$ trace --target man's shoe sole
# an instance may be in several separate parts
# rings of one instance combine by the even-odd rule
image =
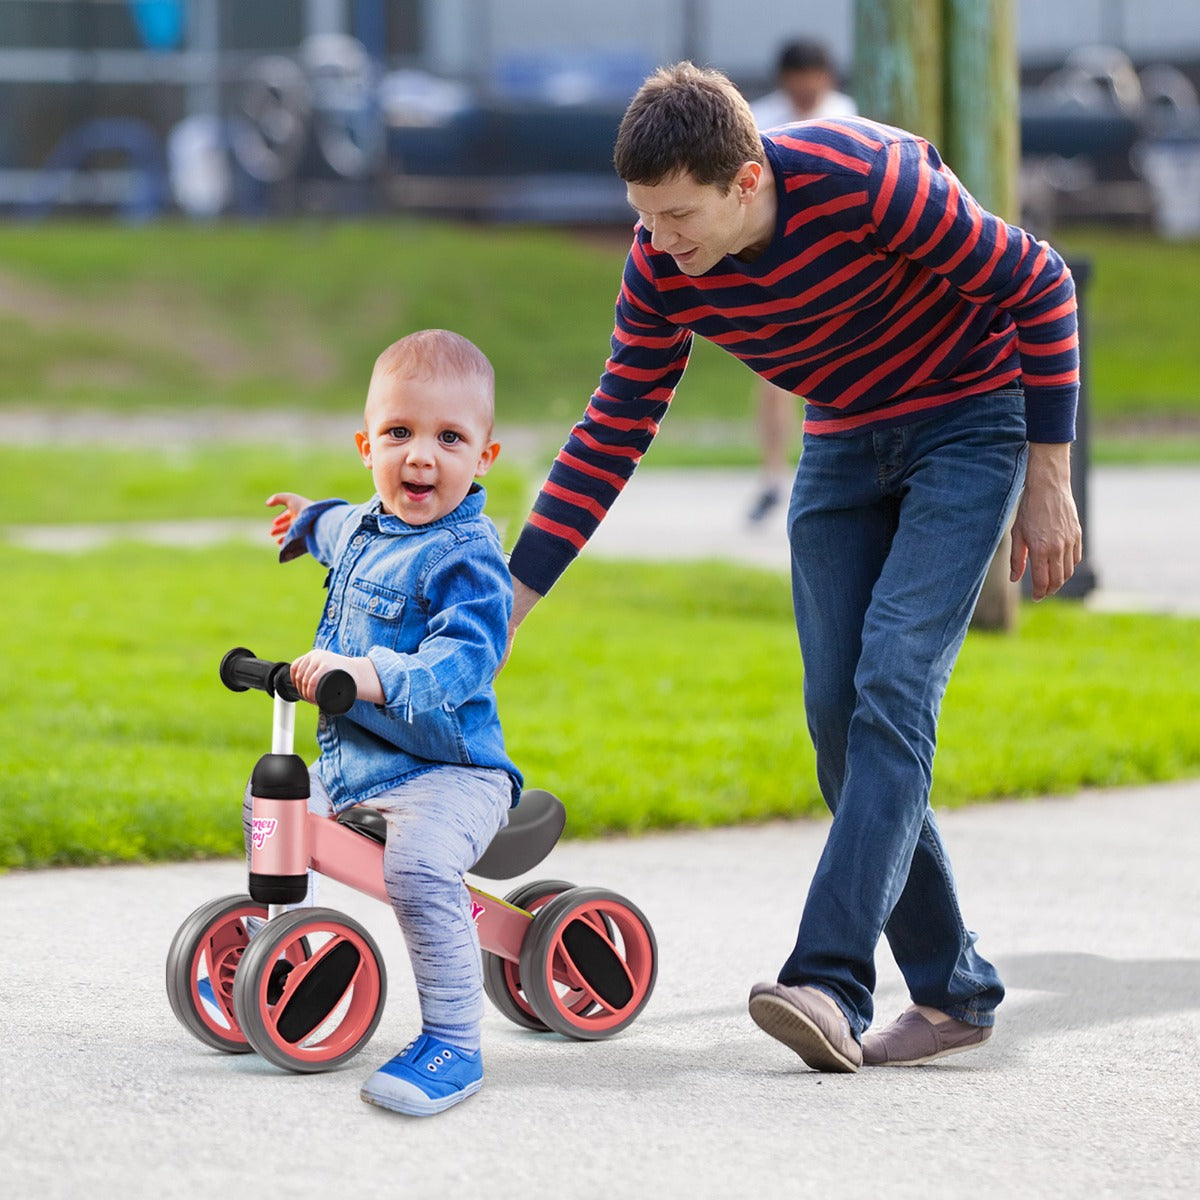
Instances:
[[[982,1041],[936,1051],[928,1055],[907,1060],[899,1061],[864,1063],[864,1065],[876,1067],[912,1067],[943,1059],[949,1056],[983,1048],[988,1042]]]
[[[914,1009],[909,1009],[879,1034],[869,1033],[863,1039],[864,1066],[915,1067],[987,1045],[992,1033],[992,1027],[975,1026],[955,1020],[936,1024]],[[889,1059],[885,1051],[889,1041],[898,1048],[908,1045],[905,1057]]]
[[[780,997],[767,993],[753,996],[749,1003],[750,1016],[763,1031],[790,1048],[810,1067],[820,1072],[855,1073],[859,1067],[835,1049],[820,1028],[797,1008]]]

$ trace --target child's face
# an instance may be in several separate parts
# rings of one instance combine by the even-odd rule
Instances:
[[[365,410],[365,431],[355,435],[361,458],[370,471],[386,511],[413,525],[426,525],[452,512],[466,496],[475,477],[485,475],[499,452],[499,444],[491,440],[492,400],[489,385],[482,379],[437,378],[416,380],[383,374],[372,379]]]

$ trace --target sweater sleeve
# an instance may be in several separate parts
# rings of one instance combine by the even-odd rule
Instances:
[[[544,596],[589,539],[621,491],[656,434],[687,364],[692,342],[691,332],[668,322],[655,306],[653,276],[640,241],[636,239],[628,257],[616,306],[610,354],[597,390],[555,461],[509,559],[513,577]]]
[[[1055,249],[983,209],[939,158],[933,147],[921,139],[903,138],[888,142],[872,169],[869,184],[872,223],[878,248],[907,257],[937,273],[972,303],[993,305],[1009,314],[1016,327],[1026,405],[1028,437],[1031,442],[1071,442],[1079,389],[1079,353],[1075,290],[1070,270]]]

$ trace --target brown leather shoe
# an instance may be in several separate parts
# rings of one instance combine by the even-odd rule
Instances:
[[[758,1026],[798,1054],[807,1065],[817,1071],[848,1073],[856,1072],[863,1060],[862,1048],[852,1034],[848,1021],[830,997],[811,987],[796,987],[775,983],[758,983],[752,988],[749,1000],[749,1014]]]
[[[974,1025],[954,1019],[936,1024],[914,1008],[910,1008],[889,1026],[877,1033],[864,1034],[862,1045],[863,1063],[872,1066],[916,1066],[953,1054],[978,1048],[990,1038],[993,1028]]]

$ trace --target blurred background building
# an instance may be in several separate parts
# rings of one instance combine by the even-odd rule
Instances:
[[[724,68],[752,98],[770,90],[777,47],[792,36],[818,36],[846,68],[852,59],[853,0],[608,0],[602,5],[564,4],[556,0],[0,0],[0,214],[33,218],[59,212],[117,213],[128,218],[418,210],[497,220],[627,220],[622,187],[610,171],[611,145],[623,107],[645,74],[657,64],[685,57]],[[1022,203],[1031,222],[1043,226],[1079,219],[1152,223],[1181,237],[1200,231],[1200,3],[1163,0],[1016,0],[1021,67]]]

